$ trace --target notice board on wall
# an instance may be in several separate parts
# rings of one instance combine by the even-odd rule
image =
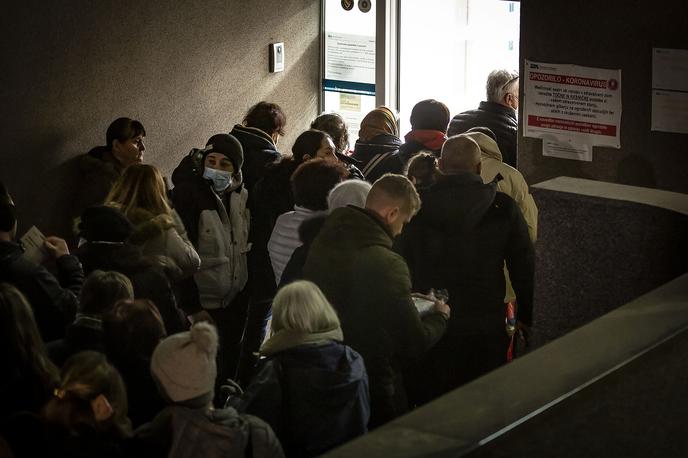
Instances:
[[[529,137],[541,138],[543,142],[543,155],[562,158],[588,161],[592,161],[592,146],[602,146],[620,148],[620,135],[622,103],[621,70],[586,67],[577,65],[536,62],[526,60],[525,64],[526,74],[524,78],[524,136]]]

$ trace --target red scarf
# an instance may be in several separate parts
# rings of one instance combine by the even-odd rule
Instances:
[[[440,151],[447,138],[445,133],[437,130],[419,130],[411,130],[405,137],[406,142],[413,141],[420,143],[427,148],[434,151]]]

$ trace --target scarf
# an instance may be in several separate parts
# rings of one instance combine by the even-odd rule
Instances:
[[[360,124],[359,137],[362,141],[366,142],[379,135],[385,134],[399,136],[399,134],[395,116],[391,109],[384,106],[381,106],[368,113],[363,119]]]
[[[410,131],[405,137],[406,142],[414,141],[433,151],[440,151],[447,138],[445,132],[434,130],[426,130],[421,129]]]
[[[316,333],[310,333],[294,330],[284,329],[277,332],[264,342],[260,349],[260,354],[266,356],[270,356],[285,350],[302,345],[315,344],[322,344],[333,340],[339,342],[343,341],[343,335],[340,325],[330,329]]]

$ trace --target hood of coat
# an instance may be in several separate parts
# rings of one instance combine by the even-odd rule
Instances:
[[[105,146],[100,146],[92,149],[87,153],[78,157],[78,168],[81,173],[85,175],[109,176],[113,182],[120,176],[124,168],[112,155]]]
[[[305,345],[322,345],[334,341],[343,342],[343,334],[340,326],[336,326],[330,329],[315,333],[302,332],[286,329],[277,332],[264,342],[260,349],[260,353],[268,356],[297,347]]]
[[[477,226],[493,203],[496,193],[496,183],[483,184],[481,177],[476,174],[466,173],[451,175],[441,175],[436,184],[421,193],[422,207],[412,222],[421,223],[450,236],[457,236],[470,230]]]
[[[374,155],[398,150],[402,144],[400,138],[393,135],[383,134],[372,138],[368,141],[364,142],[359,139],[356,143],[353,155],[353,157],[363,162],[367,162]]]
[[[484,159],[489,158],[499,160],[501,163],[503,160],[502,155],[498,145],[494,140],[485,134],[480,132],[468,132],[463,134],[473,139],[479,145],[481,152],[481,158]]]
[[[230,134],[236,137],[242,145],[244,152],[256,149],[267,149],[276,150],[276,145],[270,136],[265,132],[257,128],[249,127],[238,124],[235,125]]]
[[[380,246],[391,249],[393,240],[390,230],[379,216],[369,210],[353,206],[349,206],[335,209],[326,219],[321,230],[318,235],[319,240],[326,245],[338,246],[348,250],[356,250],[376,246]]]
[[[164,234],[168,230],[175,227],[173,219],[170,215],[161,214],[157,215],[143,209],[134,209],[129,213],[128,218],[135,227],[129,239],[130,242],[137,245],[141,245]]]

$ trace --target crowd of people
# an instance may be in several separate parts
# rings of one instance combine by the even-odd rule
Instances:
[[[316,456],[363,434],[506,363],[513,355],[514,335],[526,336],[531,325],[537,209],[515,161],[516,110],[518,106],[518,75],[502,70],[489,74],[486,100],[478,109],[451,117],[448,106],[434,99],[420,101],[411,111],[411,130],[401,139],[396,111],[382,105],[364,116],[352,150],[346,121],[336,113],[323,113],[296,139],[289,154],[277,148],[288,118],[276,103],[258,102],[230,132],[212,135],[204,145],[182,156],[168,183],[156,167],[144,161],[146,130],[140,121],[120,117],[107,128],[106,143],[79,157],[83,180],[74,201],[74,246],[56,235],[44,239],[42,265],[27,258],[17,235],[19,213],[8,190],[0,184],[0,365],[0,456],[261,456]]]

